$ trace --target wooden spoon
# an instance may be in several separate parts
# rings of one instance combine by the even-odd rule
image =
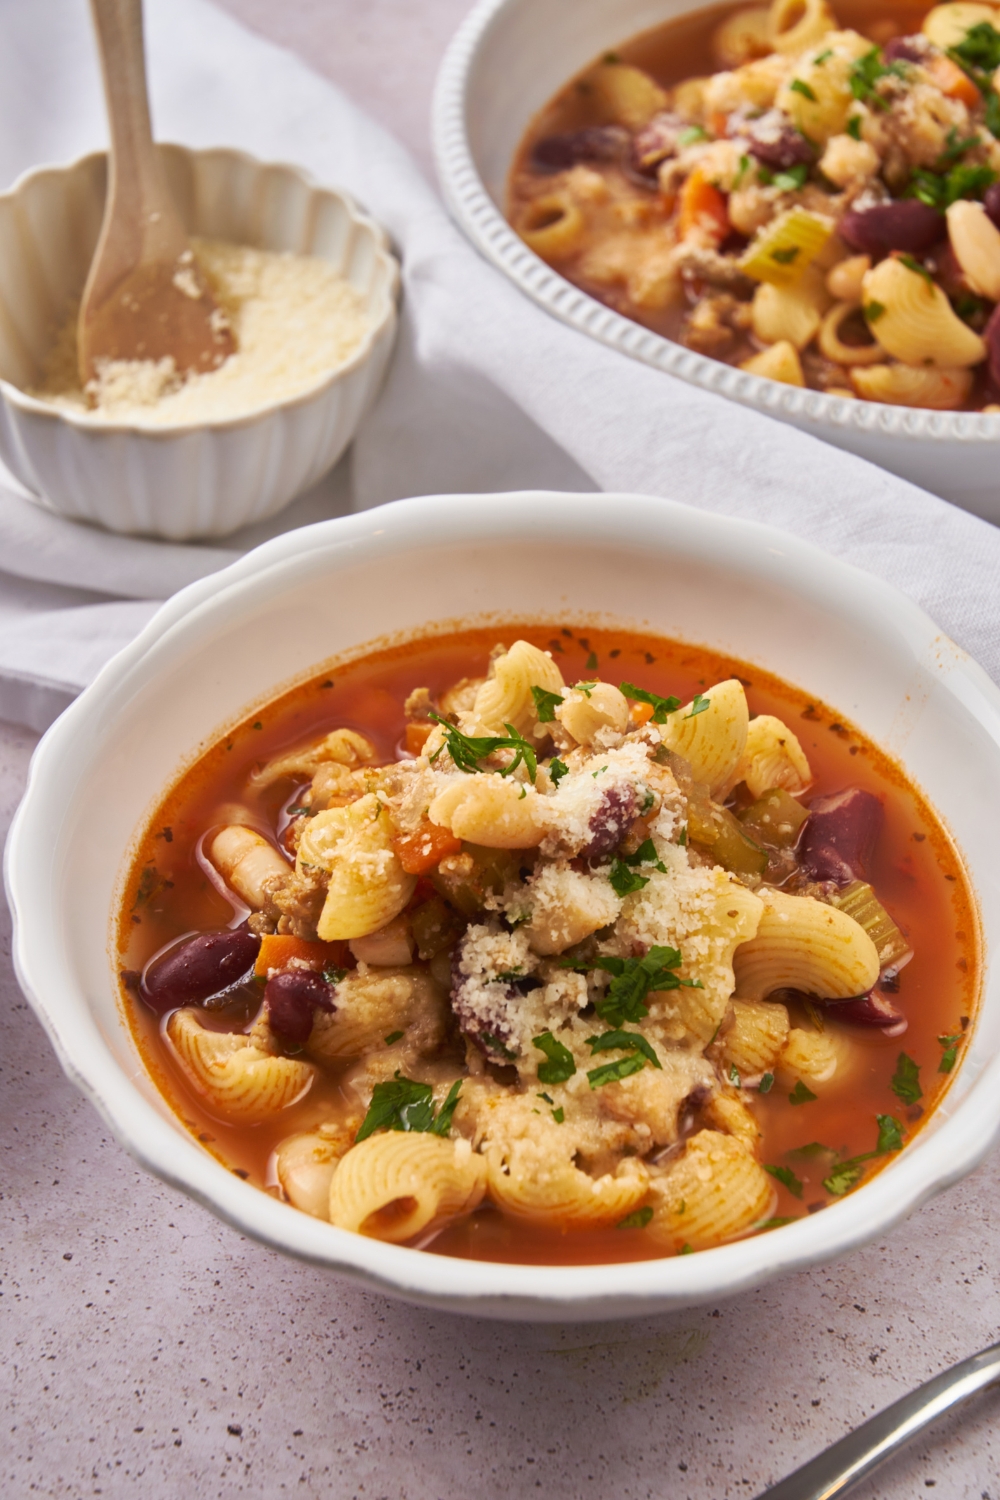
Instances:
[[[100,54],[111,136],[108,188],[101,232],[83,295],[78,324],[78,365],[83,386],[96,376],[98,363],[105,360],[156,361],[171,357],[179,373],[213,371],[236,349],[225,315],[218,308],[193,253],[169,189],[162,164],[152,139],[144,60],[141,0],[90,0]]]

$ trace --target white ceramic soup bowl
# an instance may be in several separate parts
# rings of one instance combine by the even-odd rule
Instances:
[[[344,194],[320,186],[295,166],[262,162],[232,149],[196,150],[167,144],[159,147],[175,202],[189,233],[266,249],[320,257],[330,263],[360,295],[370,325],[353,355],[296,397],[268,402],[231,419],[155,428],[58,409],[25,393],[38,382],[57,329],[81,294],[100,229],[106,182],[106,154],[97,152],[65,166],[31,171],[0,197],[0,458],[38,502],[72,519],[94,522],[116,532],[149,534],[176,540],[222,535],[275,514],[329,471],[350,442],[381,382],[395,338],[398,268],[383,230]]]
[[[1000,414],[939,413],[841,398],[774,382],[698,354],[621,316],[571,284],[527,247],[504,218],[505,184],[517,147],[533,117],[581,68],[622,41],[670,19],[706,8],[703,0],[480,0],[455,36],[440,70],[434,100],[434,149],[442,191],[455,218],[478,249],[542,307],[584,333],[650,365],[787,422],[837,446],[852,451],[985,518],[1000,523]]]
[[[178,1121],[146,1073],[118,1001],[114,941],[116,912],[138,833],[178,774],[234,722],[363,645],[465,622],[533,617],[555,623],[619,623],[703,644],[760,665],[828,702],[903,762],[949,824],[972,874],[987,940],[1000,938],[1000,870],[995,832],[1000,823],[1000,691],[904,595],[770,527],[713,516],[663,500],[628,496],[527,493],[417,499],[291,532],[173,598],[53,726],[39,745],[7,848],[6,879],[15,920],[17,973],[66,1070],[138,1161],[239,1228],[270,1245],[408,1299],[481,1315],[527,1319],[617,1318],[717,1298],[845,1252],[879,1235],[980,1161],[1000,1130],[1000,973],[990,970],[976,1027],[945,1100],[919,1135],[874,1181],[820,1213],[773,1232],[689,1256],[622,1265],[542,1268],[451,1259],[359,1237],[309,1217],[241,1181],[205,1151]]]

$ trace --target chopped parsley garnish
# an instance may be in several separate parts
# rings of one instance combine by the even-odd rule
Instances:
[[[942,213],[954,203],[961,199],[981,197],[997,178],[997,173],[988,166],[975,166],[955,165],[945,172],[920,169],[914,171],[906,191],[906,197],[915,198]]]
[[[329,984],[334,986],[340,983],[346,976],[347,970],[330,966],[323,968],[322,974],[325,981]]]
[[[653,1207],[645,1205],[626,1215],[615,1227],[619,1229],[641,1229],[647,1227],[653,1216]]]
[[[819,1142],[812,1142],[800,1147],[794,1148],[785,1153],[788,1157],[797,1159],[808,1160],[823,1155],[835,1156],[833,1148],[828,1147]]]
[[[962,1040],[962,1033],[938,1036],[937,1040],[944,1050],[938,1068],[938,1073],[947,1074],[953,1070],[957,1057],[958,1047]]]
[[[699,694],[695,694],[690,711],[684,718],[689,719],[700,714],[709,708],[711,699],[709,697]]]
[[[800,247],[795,246],[791,246],[786,248],[776,249],[771,252],[771,259],[777,263],[783,265],[788,265],[793,263],[800,253]]]
[[[880,1156],[902,1149],[904,1133],[901,1125],[893,1116],[876,1115],[879,1131],[876,1150],[860,1154],[848,1160],[836,1164],[823,1182],[824,1189],[833,1196],[843,1196],[859,1183],[865,1172],[867,1163]]]
[[[574,684],[574,690],[582,693],[589,700],[592,694],[593,689],[598,685],[596,680],[587,680]]]
[[[935,165],[939,168],[944,168],[952,165],[971,148],[979,144],[978,136],[959,137],[957,127],[953,126],[949,129],[946,139],[946,145]]]
[[[532,781],[537,773],[537,762],[534,749],[512,724],[505,724],[509,736],[469,736],[432,710],[429,717],[444,728],[447,748],[456,767],[466,773],[476,773],[480,768],[478,763],[498,750],[509,749],[516,752],[513,760],[499,772],[501,776],[507,777],[523,762]],[[437,759],[444,747],[439,747],[430,758],[432,764]]]
[[[737,1088],[741,1088],[741,1082],[740,1075],[735,1064],[731,1064],[728,1075],[729,1081]]]
[[[772,179],[773,185],[785,192],[797,191],[803,187],[808,177],[808,166],[803,163],[775,174]]]
[[[613,1082],[620,1081],[645,1068],[645,1058],[636,1052],[627,1056],[587,1071],[587,1075],[591,1089],[595,1090]]]
[[[1000,32],[988,21],[981,21],[968,29],[963,40],[948,50],[953,59],[968,70],[972,69],[993,73],[1000,65]]]
[[[683,148],[696,142],[710,139],[708,133],[701,126],[693,125],[681,131],[677,138],[677,145]]]
[[[538,1066],[538,1081],[549,1084],[557,1084],[565,1082],[576,1073],[576,1064],[571,1052],[549,1030],[532,1039],[533,1045],[546,1056],[547,1061]]]
[[[687,825],[684,825],[681,829],[678,838],[678,847],[686,847],[688,840],[688,832]]]
[[[887,310],[884,304],[874,300],[863,306],[863,316],[868,323],[872,323],[883,317]]]
[[[546,724],[555,720],[555,709],[564,703],[563,696],[532,684],[530,691],[536,708],[538,721]]]
[[[591,651],[585,664],[585,669],[589,671],[597,670],[598,665],[598,660],[596,652]]]
[[[765,1095],[770,1092],[774,1084],[774,1074],[766,1071],[761,1077],[758,1089],[759,1093]]]
[[[694,1253],[690,1244],[686,1243],[677,1251],[678,1255],[686,1255]]]
[[[800,1078],[796,1083],[794,1088],[788,1097],[790,1105],[801,1105],[805,1103],[814,1101],[817,1097],[805,1084]]]
[[[789,1216],[787,1217],[773,1217],[765,1221],[756,1227],[761,1232],[778,1228],[797,1221],[801,1216]]]
[[[554,1105],[554,1101],[550,1095],[546,1092],[538,1092],[536,1096],[551,1106]]]
[[[923,1093],[919,1080],[920,1068],[905,1052],[901,1052],[898,1057],[896,1069],[891,1082],[892,1091],[904,1104],[913,1105],[921,1098]]]
[[[821,66],[833,55],[833,50],[828,48],[819,54],[813,59],[814,65]]]
[[[735,180],[734,187],[738,187],[746,174],[750,170],[751,163],[749,155],[744,154],[740,157],[737,176]]]
[[[636,1032],[621,1030],[613,1030],[603,1034],[588,1038],[587,1043],[594,1054],[598,1052],[617,1049],[642,1053],[646,1060],[656,1069],[661,1069],[662,1065],[652,1045],[647,1038]]]
[[[860,141],[862,137],[861,132],[862,120],[861,116],[854,115],[847,122],[846,129],[849,136],[856,141]]]
[[[388,1046],[392,1046],[404,1036],[404,1032],[401,1029],[390,1033],[384,1037],[384,1043]]]
[[[904,64],[896,62],[887,65],[882,62],[877,45],[851,65],[849,79],[851,91],[855,98],[875,108],[883,111],[889,109],[889,103],[875,88],[880,79],[891,76],[900,78],[905,77],[906,69]]]
[[[626,682],[621,682],[620,689],[624,696],[636,701],[645,703],[653,707],[652,723],[664,724],[668,716],[673,713],[681,706],[679,697],[670,696],[665,698]]]
[[[501,1039],[491,1032],[483,1031],[480,1035],[481,1040],[490,1050],[498,1053],[509,1061],[517,1059],[518,1053],[508,1048]]]
[[[524,977],[524,971],[522,966],[518,966],[508,971],[501,971],[489,978],[488,983],[499,983],[512,984]]]
[[[371,1102],[364,1120],[356,1135],[356,1143],[362,1142],[377,1130],[386,1129],[397,1131],[431,1133],[442,1137],[448,1134],[461,1089],[461,1081],[455,1080],[436,1118],[433,1106],[433,1092],[430,1085],[407,1079],[397,1069],[393,1080],[377,1084],[374,1089]]]
[[[934,285],[932,276],[925,266],[913,256],[908,254],[900,254],[897,259],[908,269],[912,272],[922,277],[930,286]]]
[[[789,86],[790,91],[797,93],[801,95],[812,102],[817,102],[817,97],[814,91],[808,84],[797,78],[792,80]]]
[[[680,951],[667,946],[653,945],[643,958],[598,957],[581,963],[574,960],[562,960],[562,966],[584,973],[599,969],[612,975],[612,980],[604,996],[595,1002],[596,1014],[611,1026],[620,1027],[626,1022],[637,1023],[648,1014],[648,1008],[644,1002],[650,991],[669,990],[684,987],[702,988],[699,980],[681,980],[673,971],[682,961]]]
[[[902,1149],[904,1134],[903,1128],[899,1121],[890,1115],[877,1115],[876,1119],[879,1129],[878,1140],[876,1150],[877,1155],[885,1154]]]
[[[556,1124],[562,1124],[565,1119],[565,1113],[564,1108],[560,1106],[552,1110],[552,1117]]]
[[[548,769],[550,777],[554,786],[558,786],[559,781],[566,775],[569,774],[569,767],[558,758],[554,758],[550,761]]]
[[[635,867],[642,864],[649,864],[660,873],[667,874],[666,868],[659,858],[652,839],[647,839],[633,855],[616,858],[612,863],[609,879],[614,890],[620,897],[624,897],[641,889],[648,884],[648,878],[636,873]]]
[[[764,1164],[764,1170],[783,1185],[796,1197],[801,1199],[803,1192],[803,1183],[789,1167],[775,1166]]]

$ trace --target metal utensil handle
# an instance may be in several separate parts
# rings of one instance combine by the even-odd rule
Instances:
[[[1000,1379],[1000,1344],[996,1344],[943,1372],[888,1407],[759,1496],[757,1500],[838,1500],[923,1428],[957,1404]]]

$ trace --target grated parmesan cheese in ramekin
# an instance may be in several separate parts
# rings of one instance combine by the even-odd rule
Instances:
[[[217,301],[231,323],[237,351],[214,372],[180,377],[171,360],[106,362],[97,380],[82,388],[77,372],[77,305],[59,333],[44,370],[42,385],[28,393],[57,407],[95,420],[161,427],[225,421],[301,395],[345,363],[357,349],[370,325],[360,296],[328,262],[317,257],[267,251],[226,242],[198,239],[191,241]]]

